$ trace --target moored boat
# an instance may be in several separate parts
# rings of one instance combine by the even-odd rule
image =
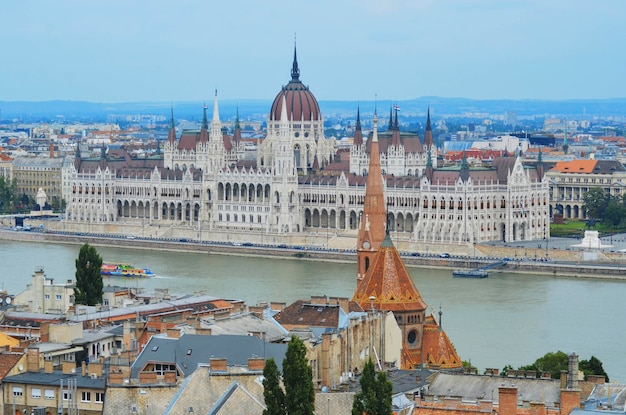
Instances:
[[[488,272],[484,270],[479,269],[475,269],[473,270],[454,270],[453,272],[453,276],[457,277],[476,278],[484,278],[488,277]]]
[[[156,276],[149,268],[138,268],[133,266],[129,264],[115,263],[103,263],[101,267],[101,275],[114,276],[130,277],[139,278],[146,278]]]

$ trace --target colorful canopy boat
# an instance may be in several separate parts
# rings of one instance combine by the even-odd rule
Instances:
[[[103,263],[101,267],[101,275],[116,276],[128,277],[141,278],[146,278],[156,276],[149,268],[137,268],[129,264],[113,263]]]

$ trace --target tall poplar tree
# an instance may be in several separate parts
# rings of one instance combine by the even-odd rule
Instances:
[[[76,284],[74,290],[74,303],[92,306],[101,303],[103,292],[103,282],[101,274],[102,259],[94,247],[84,243],[80,250],[78,257],[75,262],[76,266],[75,279],[76,277]]]
[[[392,415],[392,384],[387,379],[385,371],[381,371],[376,374],[374,364],[370,359],[364,366],[360,381],[361,391],[355,395],[352,411],[352,415]]]
[[[288,415],[314,415],[315,392],[312,377],[312,367],[307,363],[306,352],[306,347],[301,339],[292,335],[283,364],[283,382],[285,386],[286,396],[286,406]]]
[[[263,415],[287,415],[286,409],[285,394],[282,389],[280,383],[280,373],[274,359],[270,358],[265,362],[265,366],[263,372],[264,379],[263,380],[265,406],[268,408],[263,411]]]

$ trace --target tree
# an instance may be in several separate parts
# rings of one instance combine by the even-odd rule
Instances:
[[[589,189],[583,196],[584,206],[586,210],[591,218],[600,219],[603,217],[603,214],[609,200],[609,197],[605,191],[600,187],[596,187]]]
[[[536,371],[537,376],[541,376],[541,372],[550,372],[552,379],[559,379],[562,371],[567,371],[569,358],[567,354],[561,351],[547,353],[538,359],[531,365],[520,366],[518,370],[532,370]],[[579,370],[583,371],[586,377],[589,375],[601,375],[605,376],[607,382],[610,380],[603,368],[602,362],[593,355],[589,360],[579,360]],[[502,369],[501,375],[505,377],[512,368],[509,364]]]
[[[539,358],[531,365],[521,366],[519,370],[532,370],[536,371],[537,376],[540,376],[542,372],[551,372],[551,379],[559,379],[561,375],[561,371],[568,371],[568,358],[567,354],[561,351],[556,352],[550,352]]]
[[[364,414],[371,415],[392,415],[392,384],[387,379],[385,371],[381,371],[376,374],[374,364],[370,359],[364,366],[360,381],[361,391],[355,395],[352,411],[352,415],[360,415]]]
[[[75,278],[76,276],[76,284],[74,290],[74,300],[75,304],[94,305],[101,303],[103,291],[103,282],[101,274],[102,259],[94,247],[84,243],[75,262],[76,266]]]
[[[594,356],[590,356],[592,357],[588,360],[581,360],[579,363],[579,369],[583,371],[585,375],[585,379],[590,375],[603,375],[605,378],[605,380],[608,384],[610,381],[608,375],[603,368],[603,364],[599,359]]]
[[[313,415],[314,411],[315,392],[312,377],[312,370],[306,359],[306,347],[301,339],[292,335],[283,364],[283,381],[285,388],[287,414],[292,415]]]
[[[285,396],[280,384],[280,373],[276,364],[273,358],[271,358],[266,361],[263,373],[264,378],[262,383],[264,388],[264,393],[265,404],[267,408],[263,411],[263,415],[287,415]]]

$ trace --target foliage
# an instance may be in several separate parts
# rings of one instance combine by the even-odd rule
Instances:
[[[593,187],[583,195],[584,206],[589,216],[589,217],[598,219],[602,218],[608,202],[610,197],[601,187]]]
[[[306,347],[301,339],[292,335],[283,364],[283,381],[285,388],[287,414],[292,415],[313,415],[314,411],[315,394],[312,376],[312,369],[307,361],[306,354]]]
[[[280,383],[280,372],[273,358],[271,358],[266,361],[263,373],[264,378],[263,381],[265,405],[268,408],[263,411],[263,415],[286,415],[286,404],[284,391],[282,389]]]
[[[462,361],[462,366],[465,372],[476,372],[477,370],[477,368],[476,367],[472,365],[470,361],[464,361],[466,360]]]
[[[18,207],[20,204],[20,198],[17,194],[17,186],[15,178],[9,182],[4,176],[0,176],[0,211],[3,213],[16,213],[19,211]]]
[[[361,391],[355,395],[352,410],[352,415],[360,415],[364,414],[371,415],[392,415],[392,384],[387,379],[385,371],[381,371],[376,374],[374,364],[371,359],[365,365],[360,379]]]
[[[94,247],[84,244],[81,248],[78,257],[75,262],[76,266],[76,270],[75,274],[76,280],[76,284],[74,290],[74,304],[95,305],[101,303],[103,291],[103,282],[101,274],[102,259]]]
[[[595,356],[591,356],[590,360],[581,360],[579,363],[579,369],[582,370],[585,375],[585,380],[590,375],[604,375],[606,383],[610,382],[609,376],[604,370],[602,362],[597,358]]]
[[[561,351],[550,352],[539,358],[532,364],[520,367],[519,370],[535,370],[538,377],[544,372],[551,372],[551,379],[559,379],[561,375],[561,371],[568,369],[568,358],[567,354]]]
[[[538,377],[544,372],[550,372],[552,379],[559,379],[562,371],[568,371],[568,355],[561,351],[550,352],[539,358],[533,364],[521,366],[517,370],[535,370]],[[585,378],[589,375],[604,375],[608,383],[609,378],[603,368],[602,362],[593,355],[589,360],[579,360],[579,369],[585,374]],[[507,376],[509,371],[513,370],[512,365],[506,365],[501,372],[501,376]]]

